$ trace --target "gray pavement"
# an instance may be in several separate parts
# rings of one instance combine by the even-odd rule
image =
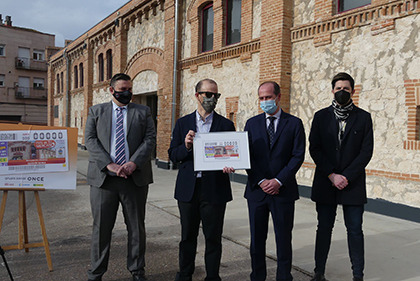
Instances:
[[[50,247],[54,270],[49,273],[43,248],[32,248],[27,254],[22,250],[7,251],[5,256],[15,280],[87,280],[86,272],[90,264],[89,255],[92,218],[90,213],[89,188],[86,184],[87,151],[78,150],[78,172],[77,189],[72,191],[52,190],[41,192],[41,201]],[[365,281],[409,281],[420,280],[419,262],[420,258],[420,224],[365,212],[364,223],[366,260]],[[178,245],[180,234],[178,211],[173,195],[174,183],[177,171],[154,168],[154,177],[155,183],[150,186],[146,216],[147,239],[146,269],[148,280],[153,281],[170,281],[174,279],[178,263]],[[234,200],[228,204],[225,222],[221,274],[223,281],[236,281],[249,280],[250,260],[248,248],[249,242],[249,232],[246,202],[243,198],[243,184],[233,183]],[[314,205],[309,199],[302,198],[296,202],[296,215],[293,236],[294,258],[294,269],[292,273],[295,281],[310,280],[309,274],[313,269],[314,236],[316,229],[316,217]],[[351,280],[351,272],[347,249],[346,236],[341,211],[338,215],[326,272],[327,279],[331,281]],[[126,229],[120,213],[114,229],[113,241],[108,272],[104,276],[103,280],[130,281],[130,275],[126,268]],[[0,246],[16,244],[18,231],[17,192],[9,192],[5,216],[0,236]],[[28,213],[29,242],[40,242],[41,237],[35,202],[31,192],[26,192],[26,201]],[[268,280],[275,280],[276,269],[274,235],[270,226],[267,248]],[[194,281],[203,280],[205,276],[203,257],[204,253],[203,238],[200,232],[200,241],[197,253]],[[3,262],[0,268],[0,280],[10,280]]]

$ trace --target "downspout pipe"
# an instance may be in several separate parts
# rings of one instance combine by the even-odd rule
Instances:
[[[69,113],[70,108],[69,101],[70,99],[69,94],[70,96],[69,83],[69,66],[70,68],[69,62],[70,64],[69,59],[66,52],[67,50],[67,48],[65,48],[63,52],[63,58],[66,59],[66,91],[65,95],[66,107],[65,125],[66,127],[70,127],[70,111]]]
[[[174,54],[173,73],[173,77],[172,98],[172,111],[171,130],[171,134],[173,130],[175,125],[176,119],[175,121],[176,116],[177,96],[178,73],[178,62],[179,58],[178,56],[179,50],[178,52],[179,38],[179,0],[175,0],[175,25],[174,30],[175,28],[174,37]],[[170,169],[173,169],[173,164],[170,160]]]

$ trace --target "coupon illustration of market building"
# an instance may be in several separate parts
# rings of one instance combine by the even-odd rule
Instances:
[[[205,142],[205,155],[206,159],[222,158],[226,159],[227,158],[239,158],[239,152],[238,143],[240,143],[236,140],[232,140],[234,141],[221,141]]]

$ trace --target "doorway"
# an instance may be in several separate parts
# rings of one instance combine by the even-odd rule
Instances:
[[[155,130],[157,133],[157,109],[158,103],[157,92],[148,92],[150,93],[138,94],[134,94],[132,100],[133,103],[146,105],[150,108],[152,117],[155,126]],[[152,159],[156,159],[156,145],[155,147],[152,154]]]

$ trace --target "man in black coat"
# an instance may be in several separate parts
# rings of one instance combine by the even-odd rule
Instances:
[[[316,165],[311,198],[316,204],[318,219],[315,250],[315,274],[312,280],[317,281],[326,280],[324,276],[327,258],[330,247],[332,233],[338,204],[343,205],[344,220],[347,231],[348,248],[353,272],[353,280],[358,281],[363,280],[364,260],[364,238],[362,228],[364,206],[367,202],[366,189],[366,179],[365,168],[371,159],[373,151],[373,135],[372,122],[370,114],[354,105],[351,98],[354,93],[354,80],[348,73],[339,73],[332,79],[332,91],[334,98],[332,105],[317,112],[314,117],[309,138],[310,145],[309,151]]]
[[[197,110],[177,120],[173,133],[170,147],[168,151],[170,160],[175,163],[180,163],[175,189],[175,197],[178,201],[181,223],[181,241],[179,245],[179,271],[176,276],[175,281],[191,281],[195,266],[195,260],[200,221],[201,221],[205,240],[205,253],[206,281],[220,281],[219,271],[222,251],[222,236],[224,217],[227,202],[232,201],[232,192],[228,173],[234,172],[234,168],[226,167],[221,171],[194,172],[193,141],[196,133],[203,133],[227,131],[236,131],[233,122],[218,114],[214,111],[217,101],[220,96],[216,82],[210,79],[204,79],[197,83],[195,97],[198,103]]]

